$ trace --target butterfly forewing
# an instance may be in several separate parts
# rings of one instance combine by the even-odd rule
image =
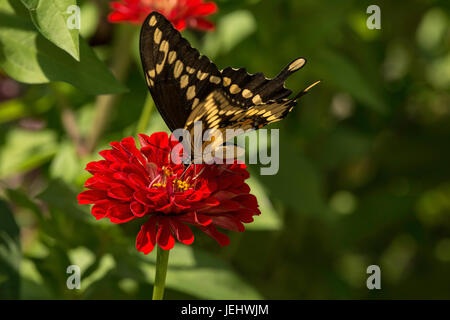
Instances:
[[[221,71],[205,56],[201,56],[197,50],[190,45],[163,15],[153,12],[147,17],[141,30],[140,47],[141,58],[147,83],[156,105],[167,125],[172,131],[179,128],[185,128],[194,134],[194,126],[196,122],[201,122],[203,132],[208,129],[225,134],[226,129],[240,129],[245,130],[261,128],[266,125],[283,119],[295,106],[299,97],[307,92],[315,83],[292,98],[288,98],[293,92],[285,87],[285,81],[289,76],[303,67],[306,62],[305,58],[298,58],[289,64],[273,79],[266,78],[262,73],[250,74],[243,68],[237,69],[228,67]],[[224,143],[223,139],[216,139],[212,145],[217,148]]]
[[[156,105],[167,125],[172,131],[178,128],[183,128],[192,108],[205,98],[212,91],[218,88],[221,82],[221,76],[216,66],[206,56],[200,56],[199,52],[190,45],[163,15],[153,11],[146,19],[141,30],[140,43],[140,52],[146,81]]]

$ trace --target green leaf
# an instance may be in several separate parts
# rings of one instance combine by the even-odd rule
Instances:
[[[2,178],[30,170],[39,166],[48,161],[55,154],[57,149],[56,136],[54,132],[49,130],[35,131],[29,131],[21,129],[15,129],[10,131],[6,137],[6,140],[1,149],[0,156],[0,178]]]
[[[14,218],[14,216],[7,203],[0,199],[0,299],[18,299],[19,297],[20,279],[19,272],[21,257],[20,235],[19,228]]]
[[[279,170],[276,175],[263,175],[260,179],[267,188],[271,196],[275,197],[283,201],[283,203],[295,209],[299,212],[324,217],[331,213],[324,199],[322,177],[316,165],[297,149],[291,147],[295,144],[292,139],[285,137],[282,132],[280,139],[280,149]]]
[[[377,112],[382,113],[386,112],[387,107],[383,100],[373,87],[366,79],[358,67],[350,60],[335,52],[329,51],[323,51],[318,55],[316,63],[317,68],[321,70],[321,74],[327,75],[323,82],[329,82],[341,90],[350,93],[355,98],[368,107]]]
[[[81,174],[83,168],[81,163],[78,159],[72,143],[66,142],[62,143],[52,162],[50,166],[50,173],[53,178],[59,178],[68,183],[69,183],[75,180],[75,178]]]
[[[29,197],[23,190],[19,189],[6,189],[6,194],[10,202],[19,207],[24,208],[30,210],[39,221],[43,221],[43,215],[38,205],[32,200]]]
[[[89,38],[95,34],[99,21],[101,15],[99,12],[99,6],[94,2],[85,2],[81,5],[81,9],[83,20],[81,25],[80,34],[85,38]]]
[[[76,199],[77,195],[68,185],[63,182],[59,180],[51,180],[47,188],[41,193],[36,197],[46,203],[50,207],[59,210],[65,214],[80,221],[87,221],[90,217],[82,208],[86,207],[79,206]]]
[[[245,10],[238,10],[223,16],[219,21],[217,25],[216,31],[213,35],[212,33],[206,34],[203,50],[205,54],[212,58],[220,53],[225,54],[233,49],[235,46],[246,38],[256,30],[256,22],[252,12]]]
[[[0,6],[0,67],[10,76],[19,81],[32,84],[41,83],[47,83],[53,81],[61,81],[69,83],[88,93],[95,95],[119,93],[126,91],[125,87],[115,79],[104,63],[100,61],[86,42],[80,37],[80,62],[76,61],[68,54],[50,42],[37,32],[31,22],[25,17],[16,13],[19,9],[6,6],[4,2]]]
[[[166,283],[167,287],[183,292],[202,299],[260,299],[262,298],[258,292],[237,275],[233,269],[223,261],[208,253],[200,250],[194,250],[190,247],[181,245],[176,245],[171,251],[169,259],[169,264]],[[154,263],[157,256],[153,253],[143,258],[154,264],[144,263],[141,266],[142,271],[146,274],[149,282],[154,283],[155,268]]]
[[[341,126],[342,127],[337,127],[329,134],[328,139],[325,140],[319,151],[319,161],[325,168],[336,168],[337,166],[350,161],[361,158],[369,152],[370,150],[372,139],[368,136],[354,129]]]
[[[282,227],[282,222],[279,216],[275,210],[269,198],[263,185],[259,181],[258,179],[253,176],[245,182],[251,187],[251,193],[256,196],[261,214],[260,216],[254,216],[255,221],[249,224],[246,224],[245,226],[247,230],[280,230]]]
[[[80,60],[79,43],[79,29],[75,28],[69,28],[71,22],[75,17],[76,13],[72,9],[77,4],[76,0],[21,0],[29,11],[34,24],[41,34],[57,46],[67,52],[78,61]]]

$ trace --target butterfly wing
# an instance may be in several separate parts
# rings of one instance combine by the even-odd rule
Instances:
[[[293,92],[285,87],[285,81],[289,76],[303,67],[306,62],[305,58],[297,58],[282,70],[279,75],[272,79],[266,78],[262,73],[250,74],[243,68],[239,69],[227,68],[221,71],[205,56],[201,56],[197,50],[193,48],[189,44],[164,16],[156,12],[152,12],[145,20],[141,30],[140,43],[140,51],[145,77],[150,91],[158,109],[170,130],[184,128],[190,131],[192,137],[195,123],[199,121],[203,124],[202,132],[210,128],[212,133],[219,132],[224,136],[226,129],[240,129],[244,130],[261,128],[266,125],[283,119],[295,106],[299,97],[307,92],[315,83],[292,98],[288,98]],[[215,139],[211,146],[217,148],[225,142],[220,139]]]
[[[140,52],[144,73],[150,92],[159,111],[170,130],[184,127],[189,115],[194,107],[207,97],[209,93],[218,88],[221,81],[221,74],[215,65],[205,56],[201,56],[198,51],[189,44],[164,16],[156,12],[152,12],[143,23],[140,36]]]
[[[222,71],[222,86],[211,93],[193,109],[186,122],[185,128],[192,132],[194,125],[197,121],[202,122],[204,130],[210,129],[213,135],[218,129],[224,137],[227,129],[236,129],[248,130],[261,128],[271,123],[279,121],[288,115],[297,103],[297,99],[308,92],[310,88],[316,85],[319,80],[292,98],[287,98],[292,94],[291,90],[285,88],[285,81],[290,75],[300,69],[307,61],[303,58],[298,58],[283,69],[278,76],[272,79],[268,79],[261,73],[251,75],[244,69],[237,69],[227,68]],[[216,147],[220,146],[224,141],[215,138],[213,143]],[[228,134],[226,138],[232,138]]]

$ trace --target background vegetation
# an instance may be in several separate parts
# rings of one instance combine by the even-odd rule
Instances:
[[[260,176],[256,167],[252,167],[251,186],[260,201],[262,215],[241,234],[232,234],[230,247],[222,248],[203,234],[197,234],[194,246],[176,246],[170,257],[167,298],[233,299],[264,298],[278,299],[449,298],[450,268],[450,38],[449,1],[427,0],[402,1],[218,0],[220,12],[212,17],[218,26],[214,33],[202,34],[190,31],[184,33],[202,53],[209,55],[219,67],[234,66],[273,76],[296,56],[309,58],[306,67],[289,80],[287,86],[297,92],[319,78],[324,81],[302,100],[290,116],[279,124],[281,157],[280,172],[275,176]],[[146,299],[151,297],[156,250],[146,257],[133,248],[139,225],[132,223],[117,225],[93,219],[87,206],[76,205],[76,196],[89,174],[83,171],[87,162],[99,158],[97,152],[106,147],[108,142],[134,135],[147,93],[138,56],[138,26],[112,25],[107,22],[108,1],[77,0],[82,9],[81,39],[76,33],[60,34],[53,39],[46,21],[52,10],[33,10],[33,1],[1,0],[0,9],[0,298],[101,299],[109,298]],[[116,106],[110,110],[107,127],[94,151],[90,152],[85,140],[102,119],[94,118],[105,93],[118,94]],[[382,290],[366,289],[366,267],[372,264],[380,265],[382,273]],[[72,264],[80,265],[82,272],[81,290],[68,290],[66,268]],[[380,5],[382,30],[368,30],[366,8],[372,4]],[[152,111],[150,125],[144,133],[167,130],[157,112]],[[64,8],[76,0],[63,0]],[[108,70],[107,65],[115,72],[115,78]]]

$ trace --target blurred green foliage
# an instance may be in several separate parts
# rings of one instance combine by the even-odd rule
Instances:
[[[304,56],[309,60],[307,66],[288,81],[287,87],[299,91],[317,79],[324,81],[302,99],[287,119],[273,127],[280,128],[280,172],[274,176],[260,176],[256,166],[252,166],[251,186],[261,205],[262,215],[241,234],[231,234],[231,245],[223,249],[203,234],[197,233],[193,246],[177,246],[170,255],[167,298],[234,299],[276,299],[449,298],[450,268],[450,3],[446,1],[379,1],[382,29],[368,30],[366,9],[372,1],[252,0],[217,0],[221,12],[213,17],[217,25],[216,32],[205,34],[189,31],[183,33],[200,51],[214,59],[219,67],[245,67],[252,73],[260,71],[271,77],[295,57]],[[54,27],[45,24],[45,11],[30,13],[19,1],[7,0],[0,7],[0,298],[105,299],[149,299],[154,275],[155,251],[145,257],[133,248],[140,222],[117,225],[94,220],[87,207],[76,205],[76,196],[89,174],[82,170],[87,162],[99,158],[95,153],[81,156],[72,136],[67,131],[66,110],[73,112],[75,124],[83,138],[95,124],[94,113],[96,98],[93,94],[122,92],[124,88],[105,67],[122,57],[117,53],[131,56],[129,74],[123,78],[129,91],[121,95],[110,116],[109,124],[96,151],[106,148],[108,142],[134,134],[147,95],[137,51],[137,26],[130,47],[114,49],[123,26],[107,24],[108,1],[78,1],[83,19],[79,47],[72,34],[50,34]],[[382,274],[382,289],[371,291],[366,288],[366,268],[373,264],[380,265]],[[81,290],[68,290],[66,268],[72,264],[80,265],[82,272]],[[147,133],[167,129],[158,113],[153,111]],[[63,37],[69,37],[71,45],[60,44]],[[16,79],[33,85],[20,84],[8,78],[7,74]],[[25,68],[21,70],[14,61],[22,61]]]

